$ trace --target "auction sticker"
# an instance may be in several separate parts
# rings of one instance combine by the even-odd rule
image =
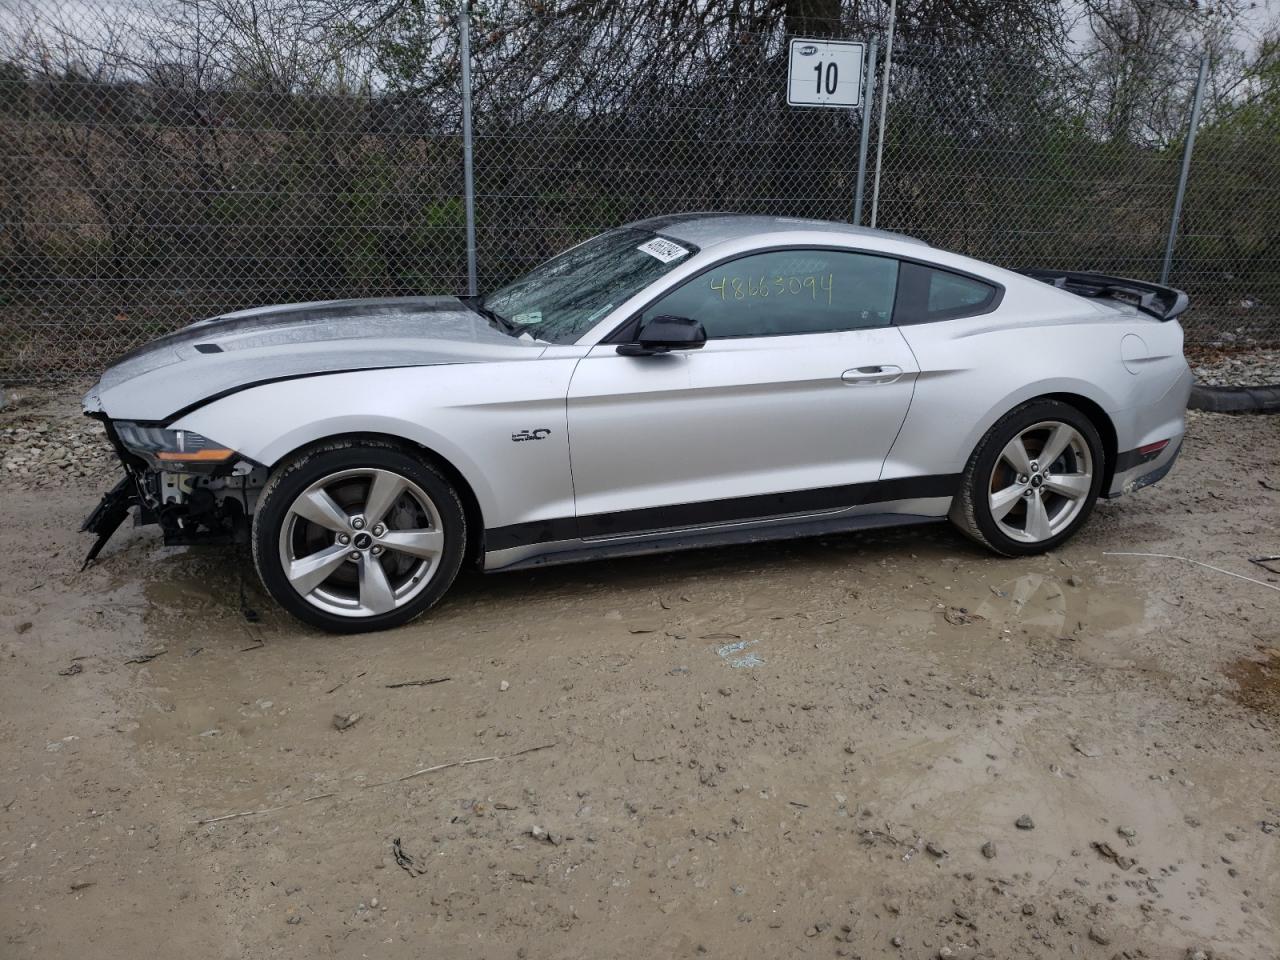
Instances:
[[[689,254],[688,250],[671,241],[661,238],[655,238],[637,247],[637,249],[649,254],[664,263],[669,263]]]

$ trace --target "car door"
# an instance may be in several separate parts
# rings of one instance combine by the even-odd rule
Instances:
[[[886,456],[907,413],[917,368],[909,347],[891,322],[899,264],[892,258],[840,250],[806,248],[766,251],[726,261],[694,276],[647,307],[634,323],[667,314],[701,321],[709,338],[703,348],[651,356],[619,356],[616,342],[595,345],[577,366],[567,396],[572,477],[580,537],[631,535],[654,530],[732,523],[788,514],[818,514],[844,509],[871,496]]]

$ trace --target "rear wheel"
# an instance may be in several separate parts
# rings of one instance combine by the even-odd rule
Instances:
[[[1088,418],[1075,408],[1057,400],[1036,400],[1020,406],[997,422],[978,445],[965,469],[960,492],[953,503],[951,518],[964,533],[998,553],[1011,556],[1045,552],[1069,538],[1087,519],[1095,503],[1102,481],[1104,453],[1099,434]]]
[[[266,588],[281,605],[304,621],[334,632],[362,632],[398,626],[422,614],[442,596],[456,577],[465,549],[465,517],[459,497],[444,477],[404,449],[372,442],[336,442],[301,456],[277,471],[264,490],[255,513],[253,539],[255,565]]]

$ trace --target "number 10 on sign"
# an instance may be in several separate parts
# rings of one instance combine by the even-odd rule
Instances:
[[[787,101],[789,105],[848,108],[860,106],[864,57],[864,43],[842,42],[795,38],[790,43]]]

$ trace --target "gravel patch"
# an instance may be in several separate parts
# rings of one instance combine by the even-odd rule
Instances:
[[[43,487],[106,478],[118,470],[118,463],[101,423],[78,415],[78,403],[63,396],[53,399],[47,394],[34,390],[6,390],[6,404],[0,411],[0,476],[7,484],[20,488]]]
[[[1226,351],[1212,348],[1200,350],[1188,348],[1187,353],[1189,363],[1198,383],[1205,386],[1218,387],[1260,386],[1280,383],[1280,349],[1267,349],[1257,348],[1246,351]]]

